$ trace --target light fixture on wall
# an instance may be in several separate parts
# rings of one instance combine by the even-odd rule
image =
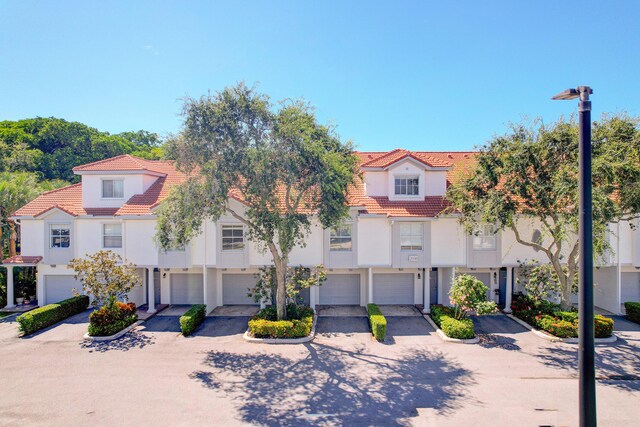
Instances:
[[[417,279],[420,280],[421,279],[421,275],[419,272],[417,275]]]
[[[166,278],[166,273],[163,273],[162,277],[163,279]]]

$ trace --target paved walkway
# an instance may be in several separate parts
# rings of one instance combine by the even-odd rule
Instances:
[[[111,343],[87,343],[79,339],[86,329],[86,312],[69,321],[24,340],[15,336],[15,322],[0,322],[0,378],[12,387],[0,400],[0,424],[7,425],[268,425],[428,425],[449,426],[526,426],[545,425],[568,426],[577,424],[577,391],[576,368],[577,346],[561,343],[550,343],[506,323],[503,316],[483,317],[476,324],[483,338],[479,345],[462,345],[442,342],[421,317],[389,317],[387,342],[379,343],[372,339],[365,317],[320,317],[315,341],[302,345],[270,345],[245,343],[241,337],[246,327],[247,317],[208,317],[192,337],[182,337],[177,326],[177,316],[155,316],[139,330]],[[640,331],[621,331],[622,338],[614,345],[598,347],[598,415],[601,426],[636,424],[640,416]]]

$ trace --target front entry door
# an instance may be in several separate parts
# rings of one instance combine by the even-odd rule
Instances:
[[[432,269],[430,272],[430,304],[438,304],[438,272],[437,267],[436,269]]]
[[[498,303],[499,307],[503,309],[505,307],[506,301],[506,290],[507,276],[507,272],[506,268],[501,268],[499,272],[499,299]]]

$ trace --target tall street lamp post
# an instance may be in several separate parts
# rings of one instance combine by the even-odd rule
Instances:
[[[579,98],[579,238],[579,385],[579,426],[590,427],[597,425],[596,408],[595,361],[594,322],[593,269],[592,203],[591,132],[591,103],[588,96],[594,92],[587,86],[580,86],[575,89],[569,89],[554,96],[552,100],[569,100]]]

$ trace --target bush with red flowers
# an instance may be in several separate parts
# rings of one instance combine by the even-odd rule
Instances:
[[[88,332],[90,336],[110,336],[122,330],[137,321],[136,306],[134,303],[126,303],[117,301],[110,305],[106,305],[95,311],[89,317],[89,325]]]

